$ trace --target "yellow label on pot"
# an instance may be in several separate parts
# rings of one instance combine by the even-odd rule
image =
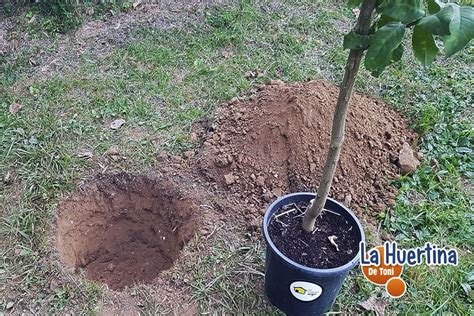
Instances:
[[[316,299],[322,294],[322,290],[321,286],[318,285],[313,283],[302,281],[296,281],[290,284],[290,291],[295,298],[302,301],[312,301]]]

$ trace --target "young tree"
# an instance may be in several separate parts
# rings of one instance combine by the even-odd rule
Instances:
[[[333,121],[330,146],[316,198],[307,209],[302,221],[302,228],[309,233],[314,230],[315,222],[324,207],[331,186],[343,143],[346,117],[348,106],[361,61],[365,52],[364,66],[374,76],[378,77],[387,66],[401,59],[404,49],[403,41],[407,30],[413,28],[411,39],[412,49],[416,60],[426,67],[432,63],[439,52],[439,45],[443,43],[445,56],[449,57],[465,47],[474,37],[474,7],[442,2],[437,0],[428,0],[424,2],[420,0],[349,0],[349,6],[353,8],[360,5],[360,12],[355,28],[344,37],[344,49],[350,49],[345,69],[345,73],[340,88]],[[473,0],[461,0],[467,4]]]

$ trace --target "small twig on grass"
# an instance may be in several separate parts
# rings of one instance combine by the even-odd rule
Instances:
[[[260,271],[256,270],[256,269],[241,263],[239,266],[246,269],[248,270],[238,270],[234,272],[236,273],[246,273],[253,274],[261,276],[264,276],[264,273]]]
[[[200,207],[207,208],[211,210],[215,209],[212,207],[212,206],[204,204],[201,204]]]
[[[223,223],[219,228],[217,225],[215,225],[213,230],[212,231],[206,238],[206,240],[210,238],[216,231],[225,226]]]
[[[249,270],[245,271],[246,270],[238,270],[233,273],[240,274],[251,274],[258,275],[264,277],[265,275],[264,273],[256,270],[251,270],[253,271]]]
[[[107,164],[106,166],[103,166],[103,165],[99,163],[99,167],[100,166],[102,170],[100,171],[103,175],[107,170],[108,168]]]
[[[339,248],[337,243],[335,241],[337,238],[337,236],[332,235],[334,236],[329,236],[328,238],[331,244],[335,246],[337,251],[339,252]]]
[[[257,206],[260,202],[256,197],[252,196],[252,198],[257,204]]]

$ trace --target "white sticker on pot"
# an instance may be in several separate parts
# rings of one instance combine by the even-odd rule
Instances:
[[[323,290],[322,290],[321,286],[318,285],[313,283],[301,281],[297,281],[290,284],[290,291],[296,299],[303,301],[312,301],[316,299],[321,295]]]

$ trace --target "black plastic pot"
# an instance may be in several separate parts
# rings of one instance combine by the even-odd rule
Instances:
[[[329,269],[317,269],[304,266],[293,261],[281,253],[271,241],[268,231],[268,226],[273,214],[285,205],[302,201],[308,202],[316,196],[312,193],[293,193],[279,198],[269,206],[264,218],[263,225],[264,236],[267,244],[266,257],[265,286],[266,295],[272,304],[288,315],[320,315],[329,310],[332,306],[347,274],[359,261],[360,255],[360,250],[351,261],[342,266]],[[338,213],[346,219],[356,230],[362,242],[365,236],[358,220],[350,210],[337,201],[328,198],[324,208]]]

